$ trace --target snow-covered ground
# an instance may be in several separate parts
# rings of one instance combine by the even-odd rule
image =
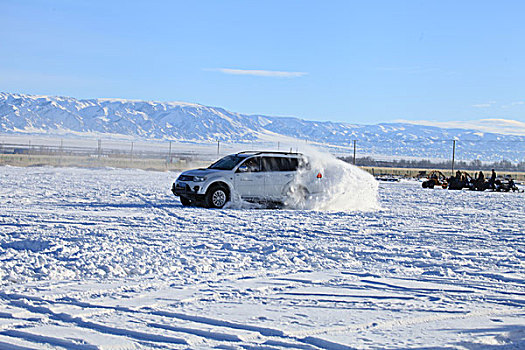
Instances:
[[[134,170],[0,167],[0,348],[15,349],[159,349],[349,349],[353,348],[440,349],[512,349],[525,348],[525,194],[436,190],[424,190],[418,182],[381,183],[379,187],[379,211],[339,211],[183,208],[169,190],[177,174]]]

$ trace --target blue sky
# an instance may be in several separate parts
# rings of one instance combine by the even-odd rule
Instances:
[[[240,113],[292,116],[313,120],[327,120],[369,124],[399,120],[462,121],[497,118],[525,121],[525,1],[191,1],[142,1],[50,0],[44,1],[0,0],[0,91],[69,96],[80,98],[112,97],[164,101],[182,101],[222,107]]]

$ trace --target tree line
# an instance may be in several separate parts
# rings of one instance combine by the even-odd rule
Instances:
[[[404,159],[384,160],[377,160],[369,156],[356,158],[356,166],[362,166],[375,167],[410,168],[433,169],[452,169],[452,160],[442,161],[432,161],[427,159],[415,160]],[[503,160],[491,163],[485,162],[476,159],[469,162],[465,161],[454,161],[454,169],[461,170],[488,170],[495,169],[501,171],[516,171],[518,172],[525,171],[525,162],[513,163],[507,160]],[[353,157],[349,156],[350,157],[340,157],[341,160],[349,163],[353,163]]]

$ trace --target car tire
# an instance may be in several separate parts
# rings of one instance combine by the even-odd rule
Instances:
[[[219,209],[224,207],[224,206],[229,200],[229,191],[225,186],[217,185],[211,187],[207,192],[205,197],[205,201],[206,207],[211,208],[215,208]]]
[[[186,207],[192,205],[192,201],[189,199],[185,197],[180,197],[181,204]]]

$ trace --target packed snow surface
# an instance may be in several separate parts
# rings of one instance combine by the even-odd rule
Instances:
[[[422,189],[419,182],[381,183],[378,190],[379,209],[355,210],[359,207],[326,210],[208,209],[183,207],[168,189],[178,174],[117,169],[31,168],[0,167],[0,349],[299,349],[406,348],[513,349],[525,348],[525,219],[523,194]]]

